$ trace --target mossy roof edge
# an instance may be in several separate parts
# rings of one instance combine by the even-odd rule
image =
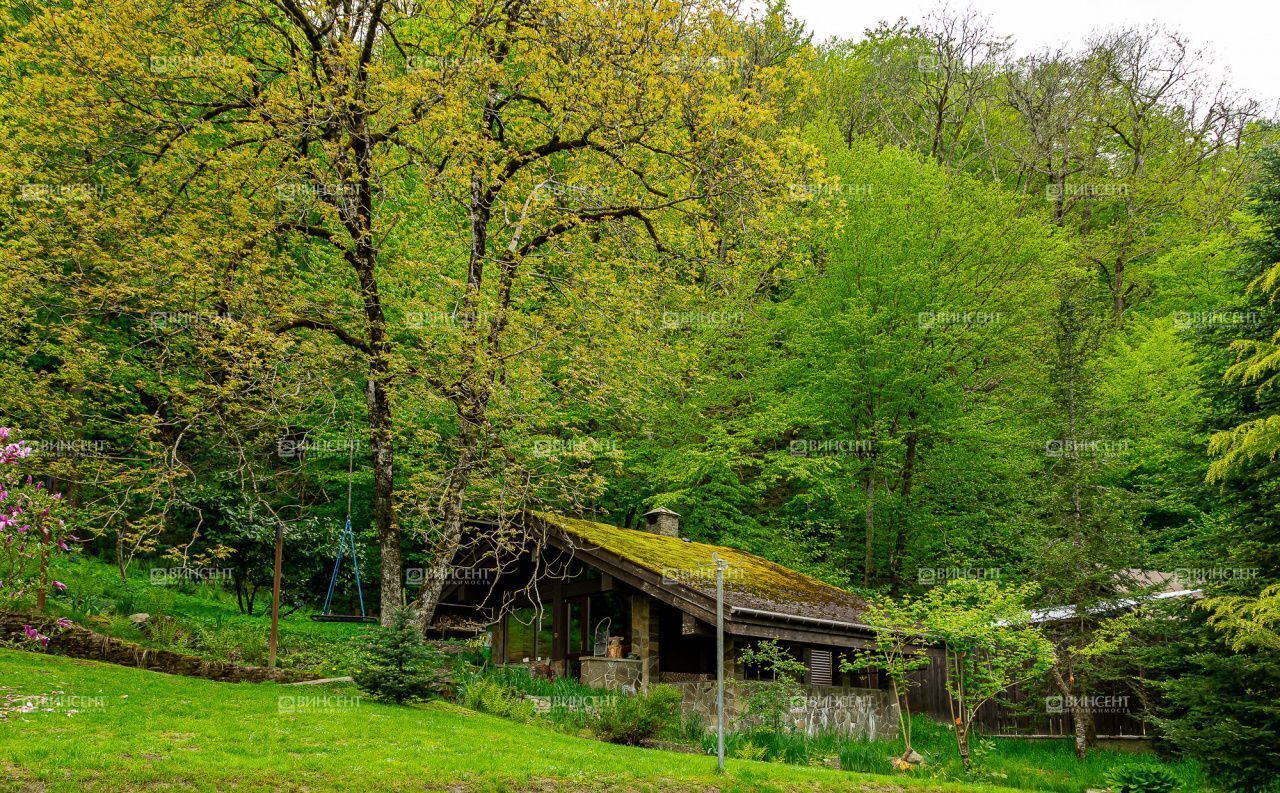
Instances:
[[[594,546],[659,575],[665,580],[705,593],[715,593],[713,552],[727,561],[726,592],[731,604],[795,614],[802,616],[848,619],[862,612],[866,603],[856,595],[805,574],[759,556],[731,547],[714,545],[540,511],[530,511],[536,518],[559,529],[589,548]]]

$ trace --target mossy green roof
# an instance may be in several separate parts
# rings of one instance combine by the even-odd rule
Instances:
[[[730,547],[713,545],[542,512],[533,512],[534,516],[559,529],[573,542],[585,550],[598,548],[662,576],[665,585],[681,586],[715,597],[715,568],[712,558],[713,552],[726,561],[726,600],[730,605],[805,617],[851,622],[857,622],[866,604],[856,595],[761,557]]]

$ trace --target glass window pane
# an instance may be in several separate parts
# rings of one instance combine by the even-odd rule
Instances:
[[[519,663],[537,658],[536,640],[537,626],[537,617],[533,608],[522,608],[514,611],[506,617],[506,662],[511,663]]]
[[[552,608],[544,606],[539,613],[539,623],[537,637],[536,653],[538,658],[544,660],[549,660],[552,655],[553,619]]]
[[[582,652],[585,644],[585,626],[581,600],[569,601],[568,624],[568,653],[573,654],[578,654]]]

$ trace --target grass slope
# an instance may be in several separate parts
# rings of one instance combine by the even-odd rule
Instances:
[[[151,579],[148,569],[135,564],[126,584],[113,567],[87,556],[73,555],[57,558],[51,576],[67,584],[67,590],[52,597],[49,604],[53,616],[65,616],[96,631],[148,647],[168,649],[218,660],[261,666],[266,661],[270,600],[259,597],[255,616],[241,615],[234,597],[216,583],[159,585]],[[304,669],[328,676],[349,674],[350,640],[366,633],[367,627],[353,624],[312,622],[309,617],[312,611],[300,610],[281,618],[279,658],[283,667]],[[133,612],[144,612],[156,617],[145,630],[127,619]]]
[[[370,702],[350,687],[225,684],[0,648],[0,704],[8,694],[45,695],[58,691],[64,699],[51,712],[15,713],[0,721],[0,791],[159,790],[208,791],[420,791],[593,790],[844,791],[993,792],[1002,788],[938,784],[731,759],[726,777],[715,775],[714,758],[603,744],[532,726],[523,726],[444,703],[401,708]]]

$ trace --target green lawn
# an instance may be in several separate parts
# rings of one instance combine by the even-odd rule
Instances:
[[[520,725],[443,703],[411,707],[386,706],[361,699],[351,687],[226,684],[0,648],[0,704],[8,694],[46,695],[56,691],[64,698],[52,711],[10,715],[0,721],[0,789],[7,791],[156,790],[217,791],[448,790],[452,791],[561,790],[877,791],[999,791],[994,787],[926,783],[913,780],[737,760],[729,760],[727,777],[716,776],[713,757],[606,745],[535,726]]]

